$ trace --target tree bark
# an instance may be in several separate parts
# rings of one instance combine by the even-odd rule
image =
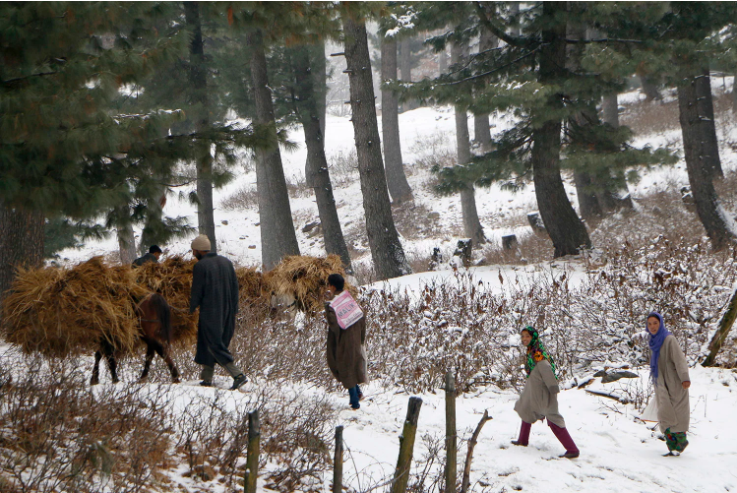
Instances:
[[[602,102],[602,120],[614,128],[619,128],[620,124],[619,122],[618,105],[618,95],[614,93],[603,97]]]
[[[317,113],[319,118],[321,134],[324,140],[326,133],[327,92],[328,94],[327,79],[327,63],[325,53],[325,44],[324,40],[318,40],[310,50],[310,59],[312,70],[314,87],[314,91],[316,95]]]
[[[411,44],[412,39],[410,37],[406,37],[400,41],[399,54],[400,58],[399,65],[399,69],[401,73],[401,81],[406,82],[412,82],[412,77],[411,73],[412,69]],[[401,112],[412,110],[417,108],[418,104],[416,99],[412,98],[403,103]]]
[[[300,255],[299,248],[293,224],[289,198],[279,149],[276,144],[271,150],[257,149],[256,154],[256,168],[262,247],[262,263],[265,271],[271,270],[287,255]],[[273,141],[276,142],[276,132],[273,103],[271,97],[271,90],[268,85],[267,66],[261,30],[256,29],[248,34],[248,44],[251,50],[251,60],[250,64],[253,82],[256,111],[254,123],[270,127],[273,134]]]
[[[547,121],[533,131],[532,163],[536,196],[541,216],[555,248],[554,257],[558,257],[579,253],[582,247],[589,248],[591,244],[589,236],[584,225],[572,207],[564,188],[560,172],[561,128],[561,119]],[[543,43],[539,57],[540,68],[539,79],[542,84],[554,83],[564,76],[566,58],[565,25],[554,25],[543,29],[542,33]],[[551,20],[566,11],[566,3],[552,2],[544,2],[542,15]],[[551,96],[553,105],[559,107],[563,106],[562,95],[556,94]]]
[[[479,245],[485,243],[486,239],[478,215],[475,199],[474,185],[471,182],[466,188],[460,192],[461,197],[462,215],[465,236],[472,239],[472,243],[474,247]],[[456,104],[455,109],[455,119],[458,165],[470,163],[471,159],[471,151],[470,146],[467,113],[465,107]],[[462,62],[467,47],[454,43],[451,46],[451,63],[452,65]]]
[[[189,76],[191,113],[194,119],[195,129],[198,133],[205,131],[209,126],[209,116],[207,90],[206,68],[204,64],[204,48],[202,36],[201,21],[199,2],[184,2],[186,22],[192,33],[192,37],[189,50],[190,56]],[[203,140],[195,143],[196,165],[197,173],[198,225],[199,233],[207,235],[211,243],[211,251],[216,253],[217,249],[214,214],[212,173],[212,158],[210,152],[210,144]]]
[[[346,272],[352,273],[351,261],[342,231],[334,197],[324,147],[324,141],[321,131],[319,96],[315,94],[314,80],[310,75],[313,65],[310,55],[310,48],[303,45],[291,50],[294,70],[296,94],[294,99],[296,104],[297,114],[303,126],[308,154],[305,174],[307,185],[314,189],[320,219],[322,226],[326,253],[339,255],[341,259]]]
[[[439,51],[437,55],[438,55],[438,76],[445,74],[447,72],[448,64],[448,60],[446,48],[443,48],[443,50]]]
[[[118,226],[116,230],[119,248],[119,252],[121,264],[128,265],[132,263],[136,258],[136,246],[133,228],[129,221],[122,226]],[[125,214],[130,216],[127,205],[126,207],[121,208],[121,215]]]
[[[714,123],[709,72],[704,63],[703,67],[698,60],[688,60],[680,59],[679,64],[679,78],[681,82],[678,86],[679,118],[682,131],[685,158],[689,180],[698,215],[715,249],[726,247],[734,237],[723,215],[713,183],[714,178],[721,176],[721,167]]]
[[[45,218],[43,214],[0,205],[0,318],[2,315],[1,310],[6,291],[11,287],[17,269],[21,267],[30,268],[37,268],[43,266],[45,234]]]
[[[486,153],[492,151],[492,143],[489,122],[489,113],[479,114],[474,116],[474,136],[476,141],[479,145],[482,152]],[[496,48],[498,45],[498,39],[487,29],[481,26],[479,46],[479,53]]]
[[[382,88],[382,129],[386,172],[389,191],[395,204],[413,200],[412,191],[406,177],[403,166],[400,139],[398,115],[398,100],[393,91]],[[397,41],[393,38],[383,37],[381,47],[381,75],[383,83],[396,81],[397,77]]]
[[[411,272],[398,236],[392,215],[381,151],[366,28],[363,20],[355,21],[345,12],[343,18],[345,40],[345,54],[350,86],[350,100],[362,195],[366,221],[366,227],[375,270],[379,280],[405,275]]]
[[[737,114],[737,73],[734,74],[732,93],[731,91],[731,95],[732,107],[732,112],[733,114]]]
[[[718,327],[710,342],[708,347],[709,353],[701,365],[706,366],[712,366],[715,362],[716,358],[728,335],[737,317],[737,290],[733,295],[727,307],[727,309],[720,320]]]
[[[658,87],[658,83],[656,78],[642,75],[643,76],[639,76],[643,92],[646,96],[646,101],[650,102],[658,100],[662,100],[662,96]]]

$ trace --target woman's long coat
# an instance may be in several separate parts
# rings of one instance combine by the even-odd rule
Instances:
[[[544,418],[560,427],[565,429],[565,422],[558,410],[557,395],[560,391],[550,363],[545,359],[536,364],[529,376],[527,382],[519,399],[515,405],[515,410],[523,421],[531,424]]]
[[[334,309],[327,302],[325,305],[328,328],[327,349],[327,357],[328,365],[335,378],[348,390],[358,385],[367,382],[367,362],[364,348],[366,332],[365,316],[352,325],[344,329],[340,329]]]
[[[690,380],[687,361],[675,337],[671,334],[666,337],[661,348],[658,360],[658,377],[655,387],[655,394],[657,401],[657,411],[659,426],[662,432],[669,428],[671,432],[688,432],[690,420],[690,413],[689,390],[683,388],[682,383]]]

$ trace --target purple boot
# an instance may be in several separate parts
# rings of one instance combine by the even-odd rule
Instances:
[[[549,420],[548,419],[548,424],[553,432],[560,442],[566,449],[566,453],[560,456],[561,457],[572,459],[580,456],[580,452],[567,430],[566,428],[562,428],[556,425]]]
[[[518,440],[515,440],[511,442],[513,445],[522,446],[528,446],[530,432],[531,428],[531,424],[526,422],[522,421],[520,432]]]

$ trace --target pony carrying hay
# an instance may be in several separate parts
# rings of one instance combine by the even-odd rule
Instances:
[[[146,377],[154,353],[159,353],[169,366],[174,382],[178,381],[178,373],[168,353],[171,333],[169,318],[169,306],[162,296],[153,294],[144,286],[136,282],[134,271],[128,266],[108,267],[101,257],[95,257],[69,269],[61,268],[23,269],[19,271],[3,304],[3,329],[6,341],[19,346],[23,351],[29,353],[38,352],[47,356],[64,357],[84,351],[95,352],[92,384],[99,382],[99,363],[103,356],[106,358],[113,382],[118,382],[116,356],[134,353],[141,341],[147,345],[147,359],[142,378]]]

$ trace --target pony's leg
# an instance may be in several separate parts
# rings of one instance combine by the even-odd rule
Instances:
[[[147,342],[147,349],[144,367],[143,372],[140,377],[139,381],[143,382],[147,379],[151,363],[155,353],[153,346]]]
[[[170,371],[172,378],[173,383],[180,383],[180,376],[178,371],[169,353],[169,345],[163,345],[159,343],[155,347],[156,352],[162,357],[166,363]]]
[[[114,353],[114,349],[111,345],[106,345],[105,350],[105,354],[107,361],[113,384],[114,383],[118,383],[119,381],[117,374],[117,365]]]
[[[99,382],[99,364],[102,357],[102,352],[99,350],[95,352],[95,359],[92,376],[90,383],[92,385],[97,385]]]

